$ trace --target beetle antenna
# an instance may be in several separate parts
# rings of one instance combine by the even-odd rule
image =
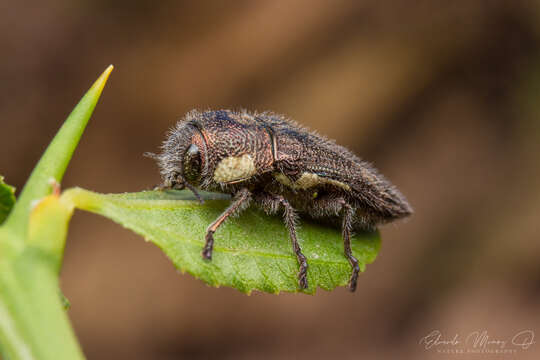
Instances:
[[[146,152],[142,154],[144,155],[142,156],[156,160],[159,160],[160,158],[158,154],[153,153],[149,152]]]

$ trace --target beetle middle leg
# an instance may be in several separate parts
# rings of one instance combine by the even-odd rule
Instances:
[[[233,201],[229,207],[208,227],[207,232],[205,238],[205,245],[203,249],[202,254],[203,258],[210,260],[212,256],[214,240],[213,235],[218,228],[228,217],[233,216],[237,214],[248,207],[251,199],[251,194],[249,190],[245,188],[243,188],[234,195]]]
[[[283,196],[264,193],[256,197],[256,199],[264,210],[269,213],[275,213],[281,206],[284,211],[284,221],[289,233],[293,248],[299,264],[298,280],[300,288],[304,289],[308,288],[307,272],[308,268],[307,258],[305,256],[302,252],[297,237],[296,226],[297,216],[295,210]]]

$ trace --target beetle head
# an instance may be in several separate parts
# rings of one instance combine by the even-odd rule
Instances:
[[[174,128],[169,131],[167,138],[161,147],[162,152],[158,155],[149,155],[158,161],[163,182],[161,188],[168,189],[183,189],[186,187],[192,191],[198,199],[202,202],[201,198],[195,189],[200,183],[203,172],[207,162],[207,155],[206,144],[201,132],[192,121],[180,121]]]

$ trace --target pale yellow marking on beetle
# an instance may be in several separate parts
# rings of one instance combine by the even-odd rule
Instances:
[[[294,187],[294,185],[289,178],[282,173],[275,173],[274,176],[275,179],[282,184],[292,188]]]
[[[349,185],[339,181],[332,179],[326,179],[322,178],[326,184],[327,183],[328,183],[335,186],[340,187],[347,191],[350,191],[351,189]]]
[[[214,179],[216,182],[225,183],[241,180],[248,179],[256,174],[256,170],[254,161],[251,155],[245,154],[238,157],[229,157],[225,158],[219,162],[214,173]]]
[[[300,189],[304,190],[318,185],[328,184],[336,186],[341,188],[347,191],[351,191],[350,186],[342,182],[336,180],[318,176],[317,174],[304,172],[299,179],[292,183],[288,177],[281,173],[275,174],[274,177],[281,183],[293,189]]]

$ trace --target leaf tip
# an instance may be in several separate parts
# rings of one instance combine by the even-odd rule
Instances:
[[[102,91],[111,73],[114,68],[114,67],[111,63],[94,83],[91,88],[97,89],[100,93]]]

